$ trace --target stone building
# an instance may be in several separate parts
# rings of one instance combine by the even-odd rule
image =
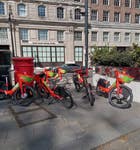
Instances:
[[[0,0],[0,51],[12,52],[12,56],[34,57],[35,64],[38,66],[56,66],[60,65],[64,63],[75,62],[75,63],[84,64],[85,56],[85,43],[84,28],[85,16],[84,18],[85,7],[84,0]],[[140,0],[89,0],[88,9],[89,34],[88,35],[89,43],[88,47],[89,51],[93,50],[94,45],[101,47],[106,45],[109,47],[115,46],[120,49],[125,49],[128,47],[132,46],[132,43],[140,43]]]

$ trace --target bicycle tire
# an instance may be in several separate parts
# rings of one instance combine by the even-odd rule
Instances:
[[[70,93],[66,88],[63,92],[64,92],[63,97],[62,95],[63,99],[61,101],[64,106],[65,107],[69,109],[73,107],[74,103],[73,99]]]
[[[79,92],[80,92],[82,88],[79,83],[74,83],[76,91]]]
[[[53,103],[53,101],[54,100],[50,99],[50,94],[47,92],[46,92],[45,88],[38,85],[35,86],[38,96],[39,94],[39,97],[43,99],[43,102],[44,100],[47,104],[48,105]]]
[[[6,97],[5,93],[4,92],[0,92],[0,100],[4,100]]]
[[[79,82],[78,83],[78,78],[75,74],[75,76],[73,76],[73,81],[75,88],[77,92],[80,92],[82,88]]]
[[[21,91],[19,87],[15,92],[13,96],[13,100],[14,102],[13,103],[20,106],[28,106],[32,103],[33,103],[36,97],[36,94],[32,87],[28,86],[23,86],[23,87],[26,92],[26,96],[24,97],[22,97]]]
[[[120,85],[120,88],[122,88],[122,95],[121,93],[122,98],[119,98],[120,96],[120,94],[118,98],[117,96],[116,91],[116,87],[112,88],[112,89],[109,93],[109,98],[108,96],[109,103],[113,106],[117,108],[124,109],[130,108],[131,106],[132,101],[133,103],[133,95],[132,90],[128,87],[124,85]]]
[[[89,83],[87,87],[86,86],[87,96],[91,106],[93,106],[95,101],[95,96],[94,96],[91,84]]]
[[[7,87],[3,81],[0,81],[0,89],[5,90],[7,90]],[[0,100],[2,100],[6,99],[7,95],[3,92],[0,92]]]

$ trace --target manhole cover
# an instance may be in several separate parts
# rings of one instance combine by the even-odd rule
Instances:
[[[9,106],[9,108],[13,115],[19,127],[22,127],[33,124],[44,121],[50,119],[56,118],[56,115],[51,112],[42,106],[41,106],[37,104],[34,104],[28,107],[13,106]]]

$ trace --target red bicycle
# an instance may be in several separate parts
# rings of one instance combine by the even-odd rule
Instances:
[[[25,74],[23,74],[16,72],[17,78],[17,82],[13,88],[9,90],[7,89],[0,89],[0,95],[1,95],[0,97],[4,95],[6,96],[8,95],[12,97],[12,103],[15,104],[23,106],[27,106],[31,104],[35,99],[36,94],[35,93],[32,87],[31,86],[31,82],[33,81],[33,77],[31,77]]]
[[[129,83],[134,79],[133,77],[129,75],[124,72],[120,72],[117,70],[116,69],[115,74],[116,80],[111,86],[109,81],[102,78],[99,79],[97,83],[96,90],[97,94],[101,96],[102,95],[106,97],[108,97],[109,103],[113,106],[118,108],[122,108],[123,109],[131,107],[131,104],[133,100],[133,96],[132,91],[128,86],[124,85],[124,83]]]
[[[78,70],[75,70],[75,73],[73,75],[73,80],[75,87],[75,88],[78,92],[81,91],[82,88],[84,87],[86,91],[86,96],[83,97],[87,97],[89,101],[91,106],[93,106],[95,101],[95,98],[92,87],[90,83],[89,84],[87,80],[88,76],[88,73],[89,69],[84,70],[82,69]]]
[[[67,84],[60,84],[59,82],[62,76],[61,76],[63,72],[60,72],[63,70],[58,69],[58,73],[56,75],[53,71],[45,69],[41,74],[36,77],[36,81],[37,81],[36,87],[37,91],[42,98],[47,99],[48,104],[51,104],[53,100],[55,100],[59,102],[62,102],[65,107],[68,108],[72,108],[74,104],[74,102],[72,96],[70,92],[65,86]]]

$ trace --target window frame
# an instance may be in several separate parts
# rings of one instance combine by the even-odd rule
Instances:
[[[135,33],[135,42],[140,42],[140,33]],[[136,35],[138,35],[138,38],[137,37]],[[138,40],[137,40],[138,39]]]
[[[57,7],[57,18],[60,19],[64,19],[64,8],[62,7]]]
[[[34,57],[35,63],[48,63],[46,64],[50,63],[52,64],[53,63],[64,63],[65,61],[65,47],[63,46],[21,46],[21,50],[23,58],[24,57]]]
[[[130,42],[131,41],[130,36],[130,32],[125,32],[124,39],[125,42]],[[127,33],[128,35],[129,36],[126,35]]]
[[[0,3],[0,15],[5,15],[5,3],[1,2]]]
[[[120,0],[114,0],[114,6],[120,6]]]
[[[39,5],[38,8],[38,16],[41,17],[45,17],[46,15],[46,7],[43,5]]]
[[[103,5],[109,5],[109,0],[103,0]]]
[[[120,12],[114,12],[114,22],[120,22]],[[116,17],[116,15],[117,15],[117,16]]]
[[[76,62],[80,62],[78,63],[83,62],[83,47],[81,46],[75,46],[74,49],[74,61]]]
[[[78,8],[74,10],[74,19],[77,20],[81,20],[81,10],[82,9]]]
[[[135,0],[135,8],[140,8],[140,0]]]
[[[109,22],[109,11],[107,10],[103,10],[103,22]],[[107,16],[106,17],[106,15],[107,15]]]
[[[91,4],[98,4],[98,0],[91,0]]]
[[[62,30],[58,30],[57,33],[57,41],[60,42],[64,41],[64,31]]]
[[[27,41],[29,40],[29,30],[26,28],[20,28],[19,31],[20,36],[20,40]],[[24,33],[23,35],[23,31],[25,31]]]
[[[103,34],[103,42],[109,42],[109,32],[108,31],[104,31]],[[107,40],[104,38],[106,38],[105,35],[107,32]]]
[[[97,21],[98,19],[98,11],[96,10],[91,10],[91,20],[93,21]],[[92,12],[96,12],[96,14],[94,13]]]
[[[0,36],[1,34],[0,39],[3,40],[7,40],[8,38],[8,32],[6,27],[0,27]]]
[[[74,41],[82,41],[82,31],[74,31]]]
[[[135,14],[135,22],[136,24],[140,24],[140,14]],[[137,17],[138,17],[138,18],[137,19]]]
[[[120,42],[120,32],[115,32],[114,33],[114,42]],[[115,34],[117,33],[117,37]]]
[[[38,29],[38,40],[41,41],[47,41],[48,39],[48,30],[46,29]]]
[[[17,6],[17,12],[19,17],[26,17],[27,15],[27,9],[25,4],[21,3],[20,2]],[[21,6],[25,7],[23,8],[19,6]]]
[[[131,0],[125,0],[125,7],[127,7],[131,8]]]
[[[97,31],[93,31],[91,32],[91,41],[96,42],[98,41],[98,32]],[[96,35],[94,36],[94,35]],[[95,33],[95,34],[94,33]]]
[[[131,23],[131,14],[129,13],[125,13],[124,18],[124,22],[127,23]]]

